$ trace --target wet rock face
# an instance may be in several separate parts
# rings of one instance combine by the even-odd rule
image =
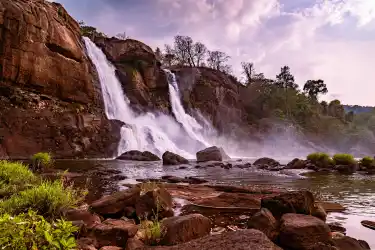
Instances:
[[[84,46],[81,40],[79,25],[68,14],[60,4],[33,0],[0,0],[0,27],[1,31],[0,54],[0,114],[2,118],[0,122],[0,157],[25,158],[39,151],[47,151],[54,152],[54,156],[60,158],[66,158],[90,156],[101,157],[110,157],[114,155],[119,137],[120,126],[108,121],[103,113],[103,106],[100,88],[95,68],[85,54]]]
[[[141,42],[132,39],[122,40],[115,38],[98,38],[94,41],[103,51],[116,68],[116,73],[129,100],[132,106],[140,111],[160,111],[166,113],[170,113],[171,109],[169,98],[169,87],[166,73],[161,68],[161,64],[150,47]]]

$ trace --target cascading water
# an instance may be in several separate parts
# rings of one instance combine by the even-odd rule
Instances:
[[[160,155],[167,150],[174,152],[188,158],[193,158],[196,151],[204,147],[209,145],[200,134],[196,133],[199,128],[199,124],[190,116],[185,113],[179,99],[179,95],[178,88],[170,87],[171,100],[174,114],[181,125],[176,123],[173,119],[165,115],[157,115],[149,113],[142,115],[136,115],[131,108],[129,102],[122,89],[121,85],[116,76],[114,67],[107,59],[104,53],[88,38],[84,38],[88,54],[95,65],[99,76],[105,107],[105,111],[108,119],[114,119],[119,120],[125,123],[121,130],[121,140],[118,147],[118,155],[129,150],[147,150]],[[174,79],[171,83],[177,86]],[[170,72],[167,74],[173,75],[172,80],[175,76]]]

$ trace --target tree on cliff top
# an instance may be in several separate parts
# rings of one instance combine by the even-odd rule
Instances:
[[[254,78],[253,78],[255,74],[254,64],[250,62],[242,62],[241,64],[243,71],[242,73],[245,75],[246,79],[246,84],[251,84]]]
[[[94,27],[86,25],[84,21],[80,21],[79,24],[81,32],[81,35],[84,36],[88,37],[92,39],[95,37],[107,37],[104,33],[97,31],[98,30]]]
[[[285,66],[281,68],[281,72],[276,77],[275,85],[281,88],[286,89],[297,89],[298,87],[298,86],[295,82],[294,76],[291,74],[289,66]]]
[[[199,42],[195,43],[194,42],[191,37],[187,36],[181,36],[179,35],[174,37],[174,47],[169,52],[165,51],[169,54],[174,54],[175,59],[177,60],[177,64],[182,65],[187,65],[193,67],[199,67],[204,60],[206,56],[207,52],[207,48],[204,44]]]
[[[209,67],[216,70],[224,72],[229,74],[231,71],[231,66],[227,64],[227,63],[230,58],[226,53],[219,51],[209,51],[208,54],[209,55],[207,61]]]
[[[318,94],[326,94],[328,91],[327,87],[323,80],[319,79],[320,80],[308,80],[305,84],[303,88],[304,92],[308,94],[309,97],[316,100],[318,96]]]

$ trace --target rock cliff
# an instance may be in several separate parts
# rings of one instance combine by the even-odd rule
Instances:
[[[93,156],[97,157],[112,156],[115,150],[118,141],[120,124],[108,121],[105,117],[100,89],[95,68],[85,54],[84,47],[81,38],[79,25],[66,11],[60,4],[52,3],[42,0],[0,0],[0,129],[0,157],[25,158],[39,151],[51,151],[57,158],[88,157]]]

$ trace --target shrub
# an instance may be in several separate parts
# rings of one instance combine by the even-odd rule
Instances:
[[[0,243],[1,249],[8,250],[37,249],[44,250],[71,250],[76,249],[76,242],[73,233],[77,232],[79,229],[71,224],[73,223],[62,220],[58,220],[50,224],[43,217],[38,215],[33,211],[30,210],[28,213],[19,215],[14,217],[8,214],[3,214],[0,218]]]
[[[42,182],[41,184],[15,194],[8,199],[0,203],[0,212],[15,215],[27,212],[30,209],[35,211],[39,214],[49,218],[53,218],[60,215],[64,210],[76,206],[82,199],[82,193],[72,188],[72,186],[64,187],[62,180],[58,180],[53,182]]]
[[[156,190],[158,188],[164,186],[159,182],[143,182],[145,183],[141,183],[140,186],[141,191],[141,195],[146,194],[147,192]]]
[[[144,233],[143,236],[143,241],[148,245],[158,245],[164,233],[164,229],[163,229],[160,221],[156,219],[152,221],[145,220],[140,222],[140,231]]]
[[[336,165],[352,165],[357,163],[353,156],[349,154],[336,154],[333,156],[333,160],[335,164]]]
[[[6,197],[23,190],[30,186],[38,181],[38,179],[28,168],[28,167],[19,162],[0,161],[0,197]]]
[[[375,165],[375,161],[374,158],[367,156],[363,158],[362,158],[360,162],[362,166],[367,167],[371,167]]]
[[[51,167],[53,162],[52,157],[50,153],[40,152],[35,154],[34,154],[31,159],[32,161],[33,169],[38,170],[39,170],[44,167]]]
[[[314,164],[320,167],[327,167],[333,164],[333,162],[331,158],[328,154],[319,152],[310,154],[307,156],[307,160],[311,161]]]

